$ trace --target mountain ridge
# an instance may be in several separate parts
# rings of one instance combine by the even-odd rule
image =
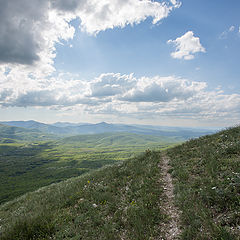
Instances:
[[[57,137],[48,133],[45,133],[37,129],[29,129],[21,127],[18,127],[6,125],[0,123],[0,143],[3,142],[10,142],[15,140],[18,141],[42,141],[53,140],[57,139]]]
[[[47,124],[34,121],[30,120],[31,121],[20,121],[0,122],[0,123],[11,126],[19,127],[23,127],[29,129],[36,129],[42,132],[50,134],[68,135],[68,136],[72,135],[87,134],[95,134],[109,132],[126,132],[138,134],[142,134],[160,136],[174,136],[181,137],[186,140],[190,138],[194,138],[208,134],[211,134],[215,132],[214,130],[198,128],[196,129],[190,128],[170,127],[166,127],[146,125],[138,125],[116,124],[111,124],[104,122],[99,123],[95,124],[86,123],[86,124],[82,123],[78,124],[65,122],[63,123]]]

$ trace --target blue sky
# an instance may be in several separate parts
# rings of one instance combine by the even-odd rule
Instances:
[[[45,122],[65,121],[80,122],[99,122],[99,121],[179,126],[219,126],[223,127],[238,124],[240,119],[240,14],[240,2],[236,0],[231,1],[203,0],[162,1],[138,0],[104,0],[100,1],[92,0],[55,0],[51,2],[45,0],[40,3],[34,0],[30,3],[26,0],[9,0],[8,4],[0,2],[2,10],[0,28],[1,35],[0,40],[0,120],[25,120],[32,119]],[[21,1],[21,11],[18,10]]]
[[[160,24],[152,25],[152,19],[147,20],[138,25],[133,26],[127,26],[122,29],[117,28],[99,33],[96,37],[87,35],[78,30],[74,38],[71,42],[73,48],[62,45],[57,45],[57,57],[55,61],[56,68],[66,71],[78,73],[85,77],[93,77],[104,72],[113,72],[130,73],[134,72],[138,76],[170,75],[174,74],[200,81],[207,81],[213,87],[219,84],[227,88],[229,83],[229,85],[234,84],[239,90],[240,84],[239,78],[240,74],[239,62],[239,45],[240,35],[236,33],[240,25],[240,1],[233,1],[230,7],[228,1],[210,1],[206,0],[198,1],[184,0],[180,8],[172,12],[167,19],[162,20]],[[202,44],[207,50],[207,54],[200,54],[192,61],[181,61],[171,58],[170,53],[174,49],[165,43],[170,39],[175,39],[190,30],[193,31],[200,39]],[[224,39],[220,39],[221,34],[232,26],[235,26],[235,33],[229,34]],[[79,22],[75,21],[75,26],[79,26]],[[208,65],[212,65],[211,69]]]

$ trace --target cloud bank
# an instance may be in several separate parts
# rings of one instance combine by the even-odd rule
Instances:
[[[227,119],[230,115],[232,119],[240,117],[240,94],[225,94],[220,89],[209,91],[206,82],[197,82],[173,76],[164,77],[156,76],[151,78],[147,77],[136,78],[133,74],[125,75],[118,73],[109,73],[103,74],[89,81],[83,80],[76,76],[68,74],[61,74],[53,78],[47,79],[33,79],[28,76],[23,82],[22,77],[15,72],[4,73],[2,70],[0,77],[0,105],[3,107],[45,107],[53,109],[80,111],[87,114],[98,115],[126,116],[134,118],[149,119],[159,118],[165,116],[170,117],[193,119]]]
[[[176,59],[192,60],[195,57],[194,54],[200,52],[206,52],[205,48],[201,45],[200,40],[198,37],[194,37],[194,33],[191,31],[189,31],[180,37],[175,40],[168,40],[167,44],[174,44],[176,47],[176,51],[172,53],[171,54],[172,57]]]

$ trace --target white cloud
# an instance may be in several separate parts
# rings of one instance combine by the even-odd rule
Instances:
[[[77,1],[75,0],[69,1],[67,4],[65,0],[56,0],[51,3],[53,7],[64,12],[69,11],[74,12],[74,15],[81,20],[81,28],[85,31],[90,34],[96,34],[107,29],[111,29],[115,27],[124,27],[129,24],[137,24],[143,21],[148,17],[153,17],[153,24],[156,24],[164,18],[166,18],[173,9],[180,7],[181,4],[177,1],[171,1],[170,0],[171,4],[165,1],[161,2],[149,0],[84,0]]]
[[[172,57],[177,59],[181,59],[190,60],[194,59],[194,54],[200,52],[206,52],[205,48],[201,45],[200,40],[198,37],[194,37],[194,33],[191,31],[189,31],[184,34],[184,35],[180,37],[175,40],[168,40],[167,44],[168,43],[169,44],[173,43],[176,47],[176,51],[172,53],[171,54]]]
[[[170,0],[171,3],[175,6],[181,7],[179,6],[181,6],[181,2],[180,2],[176,0]]]
[[[109,97],[123,94],[130,89],[132,89],[136,84],[136,80],[133,76],[133,74],[127,75],[122,75],[118,73],[117,74],[111,73],[107,73],[109,74],[102,74],[91,83],[91,96],[94,97],[101,98],[105,97]]]
[[[134,102],[169,102],[173,100],[185,100],[193,96],[197,92],[206,87],[206,83],[192,82],[180,78],[172,77],[165,77],[165,78],[157,76],[158,77],[150,78],[144,77],[138,80],[135,86],[123,95],[120,99],[125,101]]]
[[[235,27],[233,26],[231,26],[228,31],[231,32],[233,32],[235,29]]]
[[[59,75],[56,76],[55,70],[53,65],[56,54],[55,43],[63,43],[74,37],[75,31],[74,27],[70,24],[73,19],[79,18],[81,23],[81,30],[91,34],[96,34],[107,29],[118,27],[124,27],[129,24],[138,24],[150,16],[153,20],[153,24],[157,23],[168,16],[173,9],[180,7],[179,1],[163,1],[161,2],[149,0],[105,0],[101,1],[93,0],[71,0],[67,1],[63,0],[34,0],[30,1],[24,0],[7,0],[9,1],[0,0],[0,106],[12,106],[24,107],[33,106],[56,106],[60,107],[73,106],[77,104],[90,105],[98,105],[128,91],[132,86],[130,82],[137,82],[132,75],[106,74],[100,76],[89,83],[79,80],[70,80]]]
[[[0,0],[0,64],[8,67],[12,69],[15,68],[22,72],[25,71],[34,75],[47,75],[51,73],[55,70],[53,66],[53,60],[56,56],[55,51],[55,44],[60,41],[64,40],[66,41],[73,38],[75,30],[69,23],[70,17],[66,15],[67,16],[62,17],[54,10],[49,8],[49,0],[33,0],[29,1],[25,0],[18,1],[14,0],[7,0],[9,1]]]
[[[228,38],[228,37],[230,33],[234,33],[235,31],[235,26],[231,25],[233,26],[231,26],[226,30],[220,34],[219,39],[224,39]]]
[[[171,3],[166,1],[160,2],[149,0],[104,0],[100,1],[96,0],[30,0],[32,1],[24,0],[0,0],[0,67],[10,73],[7,78],[10,84],[3,83],[6,76],[4,74],[1,80],[1,101],[4,97],[9,100],[1,104],[14,104],[14,98],[17,106],[28,105],[27,100],[33,97],[29,88],[34,85],[35,89],[41,81],[43,82],[55,74],[54,61],[56,54],[56,43],[64,44],[74,37],[75,29],[71,24],[72,19],[80,19],[81,24],[80,26],[81,30],[93,35],[105,30],[117,27],[124,27],[129,24],[138,24],[150,16],[153,20],[153,25],[167,17],[172,10],[180,6],[178,1]],[[118,86],[105,86],[101,90],[101,83],[96,81],[92,86],[92,95],[111,95],[111,91],[119,92]],[[56,99],[57,93],[52,94],[46,89],[42,92],[34,93],[39,96],[34,99],[32,105],[37,105],[37,99],[40,105],[48,105],[47,102],[42,101],[48,93],[55,99],[50,101],[53,105]],[[12,85],[10,89],[14,89],[14,94],[10,96],[7,85]],[[22,100],[17,102],[17,100],[20,95]],[[75,102],[71,100],[68,104]],[[22,88],[18,92],[17,88]],[[59,103],[60,96],[57,100]]]
[[[10,64],[9,67],[14,67],[17,65],[28,65],[28,70],[33,72],[38,69],[41,69],[37,72],[48,74],[54,71],[53,65],[53,61],[56,55],[55,50],[55,45],[57,42],[66,41],[73,38],[75,31],[74,27],[70,25],[71,20],[79,18],[81,22],[81,30],[93,35],[105,30],[117,27],[124,27],[129,24],[138,24],[149,17],[153,17],[153,25],[167,17],[172,10],[180,6],[178,2],[173,3],[147,0],[70,0],[30,0],[32,1],[24,0],[0,0],[0,65]]]
[[[147,77],[136,78],[133,74],[128,75],[124,75],[117,73],[111,73],[103,74],[89,81],[81,80],[78,76],[74,76],[70,74],[59,74],[55,78],[43,79],[33,79],[29,76],[19,75],[13,71],[5,75],[6,69],[1,68],[0,75],[0,105],[4,107],[41,107],[62,110],[81,112],[87,115],[105,115],[117,117],[124,116],[135,119],[152,119],[165,117],[169,117],[177,119],[220,120],[232,118],[235,119],[240,119],[240,94],[225,94],[221,88],[209,91],[205,82],[197,82],[173,76],[164,77],[156,76],[151,78]]]

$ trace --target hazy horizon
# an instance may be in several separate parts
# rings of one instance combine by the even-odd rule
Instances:
[[[92,124],[90,125],[103,124],[107,124],[120,125],[139,126],[154,127],[171,128],[196,129],[201,129],[218,130],[226,128],[227,127],[213,127],[195,126],[191,127],[187,126],[176,126],[166,125],[162,125],[140,124],[136,124],[132,123],[132,124],[116,122],[100,121],[102,122],[66,122],[62,121],[56,122],[44,122],[31,119],[27,120],[13,120],[1,121],[0,119],[0,123],[4,124],[4,122],[8,123],[9,122],[35,122],[49,125],[60,124],[66,124],[85,125]]]

